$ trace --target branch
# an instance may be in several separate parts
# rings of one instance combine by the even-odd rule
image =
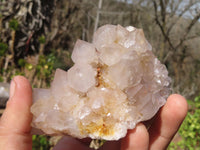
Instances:
[[[160,0],[161,11],[161,15],[163,24],[165,23],[166,17],[166,10],[165,5],[163,1],[164,0]]]
[[[99,20],[100,11],[102,6],[102,1],[104,0],[99,0],[97,14],[95,22],[94,31],[95,32],[96,31],[98,26]]]
[[[109,15],[124,15],[132,13],[130,12],[121,12],[117,11],[119,12],[115,11],[100,11],[99,10],[100,14]]]
[[[168,43],[172,50],[173,48],[174,52],[176,50],[169,37],[165,32],[165,31],[158,18],[158,14],[157,11],[158,13],[157,8],[157,2],[156,4],[155,0],[153,0],[155,15],[155,20],[158,25],[159,26],[162,33],[165,39]]]
[[[169,35],[170,32],[174,26],[180,19],[185,13],[187,11],[195,4],[197,3],[195,2],[190,2],[190,4],[186,7],[185,8],[178,16],[177,20],[176,18],[174,22],[172,22],[168,29],[166,34]],[[174,15],[174,13],[171,13],[170,17],[171,19]],[[179,6],[178,4],[177,6]],[[175,11],[177,11],[176,9]],[[172,14],[173,14],[173,15],[172,16]]]
[[[200,35],[195,35],[193,36],[188,37],[184,40],[186,41],[187,40],[195,39],[196,38],[200,38]]]
[[[172,1],[171,1],[170,6],[171,10],[169,18],[170,16],[170,18],[174,16],[174,15],[177,11],[180,3],[182,1],[180,0],[179,0],[177,4],[175,5],[176,4]]]
[[[194,20],[193,18],[191,22],[186,29],[186,32],[185,33],[181,39],[179,43],[180,44],[176,44],[178,45],[174,48],[176,48],[180,47],[185,40],[187,40],[187,36],[190,32],[192,28],[200,18],[200,11],[199,14],[195,16]]]

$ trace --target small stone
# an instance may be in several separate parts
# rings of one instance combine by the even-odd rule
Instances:
[[[33,117],[32,126],[43,131],[45,133],[51,135],[70,135],[76,138],[84,138],[89,137],[93,139],[110,140],[117,140],[124,137],[129,129],[133,129],[138,123],[152,118],[165,103],[170,91],[169,85],[170,81],[166,67],[155,57],[151,50],[152,48],[146,39],[142,30],[130,26],[126,28],[119,25],[106,25],[101,27],[95,32],[92,44],[78,39],[76,43],[72,55],[72,59],[75,64],[66,72],[60,69],[57,69],[50,89],[33,89],[33,103],[31,110]]]

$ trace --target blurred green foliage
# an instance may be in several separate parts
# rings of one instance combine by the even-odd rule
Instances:
[[[194,101],[188,100],[189,107],[189,111],[183,123],[180,128],[179,133],[182,139],[182,140],[176,143],[174,143],[172,142],[169,147],[169,150],[179,149],[188,150],[200,150],[200,96],[198,96],[194,98]]]
[[[4,56],[6,52],[8,49],[8,45],[2,42],[0,42],[0,56]]]
[[[14,74],[11,75],[11,79],[15,76],[19,75],[24,76],[25,75],[24,72],[19,71],[21,70],[16,70]]]
[[[44,78],[45,79],[48,86],[50,85],[52,74],[54,70],[54,65],[56,58],[54,54],[50,53],[49,55],[45,56],[46,55],[42,55],[39,57],[39,61],[36,67],[37,76],[41,78]],[[30,68],[32,67],[30,66],[29,66]]]
[[[44,80],[47,86],[50,86],[50,84],[52,80],[52,76],[55,69],[54,64],[55,66],[56,57],[57,56],[53,54],[55,53],[51,53],[47,55],[40,55],[38,61],[39,62],[35,65],[32,64],[25,61],[27,60],[23,59],[19,59],[18,61],[18,65],[22,68],[26,68],[28,71],[32,71],[35,70],[37,78],[39,79],[37,80]]]
[[[21,67],[24,67],[26,65],[26,61],[22,58],[21,57],[18,61],[18,65]]]
[[[45,37],[44,35],[43,35],[39,37],[39,41],[42,45],[43,44],[46,42]]]
[[[49,150],[50,148],[49,141],[48,137],[41,135],[33,135],[32,138],[32,143],[33,141],[32,146],[32,150]]]
[[[15,31],[18,30],[19,24],[17,20],[16,19],[12,19],[11,21],[10,19],[9,26],[10,28]]]
[[[0,82],[3,82],[3,79],[0,75]]]

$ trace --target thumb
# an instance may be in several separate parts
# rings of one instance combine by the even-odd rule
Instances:
[[[32,148],[32,143],[30,131],[31,130],[30,123],[31,125],[32,116],[30,112],[30,108],[32,103],[32,89],[27,79],[21,76],[17,76],[15,77],[14,77],[11,83],[10,92],[10,97],[7,103],[6,108],[1,118],[0,123],[0,149],[15,150],[28,150]]]

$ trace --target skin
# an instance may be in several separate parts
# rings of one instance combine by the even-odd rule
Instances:
[[[142,123],[138,124],[135,129],[129,131],[125,138],[118,141],[106,142],[103,147],[99,148],[102,150],[108,150],[112,149],[119,150],[162,150],[166,149],[168,145],[179,128],[187,113],[188,107],[187,103],[184,97],[177,94],[173,94],[168,98],[166,103],[160,110],[157,114],[152,121],[151,127],[147,130],[146,126]],[[13,150],[31,150],[32,148],[31,128],[30,123],[31,125],[32,116],[30,112],[30,108],[32,103],[32,89],[30,84],[27,79],[21,76],[15,76],[11,82],[10,97],[5,110],[0,120],[0,149]],[[58,143],[54,148],[54,150],[89,150],[88,145],[88,139],[82,140],[78,140],[68,136],[64,136]]]

